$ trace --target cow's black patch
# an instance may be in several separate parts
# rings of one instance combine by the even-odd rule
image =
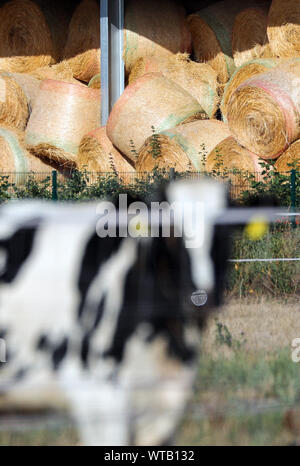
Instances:
[[[57,370],[65,357],[67,353],[68,347],[68,339],[69,338],[65,337],[60,344],[55,347],[52,354],[52,361],[54,370]]]
[[[11,283],[16,277],[25,261],[26,261],[32,251],[36,229],[35,227],[24,227],[15,232],[9,239],[0,240],[0,248],[5,249],[7,257],[5,267],[2,273],[0,273],[0,281],[7,283]]]

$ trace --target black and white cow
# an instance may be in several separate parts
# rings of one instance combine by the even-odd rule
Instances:
[[[197,365],[196,358],[199,341],[199,332],[207,318],[208,310],[219,303],[224,280],[227,252],[226,240],[221,229],[214,229],[214,221],[226,206],[226,193],[223,185],[207,180],[193,182],[180,181],[170,184],[166,190],[166,199],[180,210],[184,204],[204,206],[201,215],[193,218],[196,222],[195,234],[202,240],[196,248],[187,247],[189,239],[185,230],[182,237],[176,237],[174,230],[170,237],[141,238],[99,237],[95,230],[96,220],[96,204],[62,204],[42,202],[23,202],[7,204],[0,209],[0,336],[7,343],[7,361],[0,365],[0,406],[53,406],[57,408],[68,405],[77,423],[83,444],[92,445],[158,445],[168,442],[181,418],[192,388]],[[201,309],[192,303],[191,296],[196,290],[205,290],[208,296],[207,302]]]

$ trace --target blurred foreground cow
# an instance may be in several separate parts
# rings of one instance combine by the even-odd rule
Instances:
[[[28,407],[51,406],[58,408],[67,404],[78,426],[82,443],[94,445],[159,445],[169,442],[181,418],[191,391],[197,366],[196,356],[199,339],[199,332],[208,316],[208,310],[220,303],[227,253],[226,242],[221,229],[214,229],[214,221],[226,206],[226,194],[223,186],[211,181],[204,180],[196,182],[175,182],[166,189],[166,200],[177,205],[202,203],[202,214],[191,219],[196,220],[195,231],[200,241],[198,247],[187,247],[189,239],[185,231],[182,237],[176,237],[172,228],[170,237],[141,238],[99,237],[96,232],[96,204],[74,205],[37,202],[4,205],[0,211],[0,334],[7,344],[7,361],[0,365],[0,406]],[[203,307],[197,307],[197,295],[191,295],[198,290],[205,290],[209,299]]]

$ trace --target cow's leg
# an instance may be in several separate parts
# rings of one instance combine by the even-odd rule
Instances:
[[[92,380],[87,378],[76,381],[65,390],[71,405],[71,411],[78,427],[82,445],[93,446],[119,446],[128,445],[129,439],[129,422],[127,396],[127,392],[114,382],[106,381]]]

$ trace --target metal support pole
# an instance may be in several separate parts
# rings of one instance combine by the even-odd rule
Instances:
[[[58,171],[54,170],[52,172],[52,199],[53,201],[57,201],[58,200],[57,189],[57,172]]]
[[[101,119],[102,125],[106,124],[110,112],[114,104],[118,99],[124,90],[125,76],[123,58],[123,39],[124,17],[124,0],[100,0],[100,19],[101,57],[101,97],[102,101],[101,110]]]

